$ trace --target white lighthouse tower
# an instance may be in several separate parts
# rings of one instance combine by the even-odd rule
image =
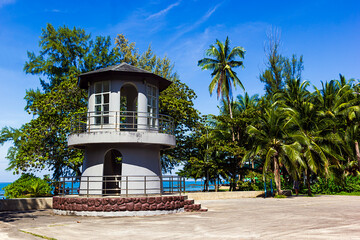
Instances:
[[[160,150],[175,147],[174,125],[172,119],[168,116],[160,115],[158,105],[160,92],[166,89],[172,82],[150,72],[137,68],[126,63],[116,65],[79,75],[79,86],[88,91],[88,112],[75,116],[72,123],[72,133],[68,138],[68,145],[75,148],[84,149],[85,153],[79,194],[95,195],[154,194],[162,192],[162,179],[160,159]]]

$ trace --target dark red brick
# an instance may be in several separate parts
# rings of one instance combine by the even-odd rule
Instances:
[[[95,211],[95,207],[93,206],[89,207],[88,206],[88,211]]]
[[[157,205],[157,210],[164,210],[165,208],[165,204],[164,203],[160,203],[158,204]]]
[[[147,200],[148,203],[151,204],[155,203],[155,197],[148,197]]]
[[[96,198],[95,201],[95,207],[98,207],[102,205],[102,202],[100,198]]]
[[[156,202],[158,204],[160,204],[162,201],[162,197],[156,197],[155,203]]]
[[[139,201],[138,203],[134,204],[134,211],[140,211],[142,209],[142,205]]]
[[[88,200],[88,206],[94,206],[95,204],[95,199],[91,198]]]
[[[109,212],[112,210],[112,206],[108,204],[109,205],[105,205],[104,207],[104,211]]]
[[[141,197],[140,199],[140,203],[144,204],[147,203],[147,198],[145,197]]]
[[[102,202],[101,200],[102,204],[103,205],[107,205],[109,203],[109,199],[107,198],[102,198]]]
[[[80,205],[82,206],[82,211],[88,211],[88,206],[89,205],[85,204]]]
[[[194,204],[193,207],[194,210],[199,210],[201,207],[201,205],[199,204]]]
[[[127,211],[133,211],[134,209],[134,202],[130,202],[126,204],[126,207]]]
[[[142,206],[141,210],[144,211],[148,211],[150,206],[149,203],[145,203],[143,204],[142,205]]]
[[[113,198],[109,199],[110,206],[111,205],[115,205],[117,203],[117,199],[116,198]]]
[[[152,210],[157,210],[157,205],[158,204],[154,203],[150,205],[149,209]]]
[[[165,205],[165,210],[170,210],[171,209],[170,206],[170,202],[166,202]]]
[[[119,208],[120,211],[126,211],[127,208],[126,205],[120,205]]]
[[[124,199],[125,198],[118,198],[117,200],[117,204],[120,205],[121,205],[125,202]]]

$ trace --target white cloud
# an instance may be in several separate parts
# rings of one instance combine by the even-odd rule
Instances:
[[[4,7],[3,6],[15,3],[15,0],[0,0],[0,8]]]
[[[205,15],[204,15],[197,21],[193,24],[189,26],[184,28],[177,33],[169,42],[170,43],[171,43],[179,38],[183,35],[195,29],[200,25],[207,21],[211,16],[217,9],[221,4],[219,4],[214,7],[214,8],[209,9]]]
[[[56,13],[67,13],[66,9],[64,12],[64,10],[56,9],[46,9],[43,11],[47,12]]]
[[[182,2],[180,1],[177,2],[170,5],[166,8],[154,14],[150,15],[147,19],[147,20],[160,17],[161,16],[165,15],[173,8],[177,6]]]

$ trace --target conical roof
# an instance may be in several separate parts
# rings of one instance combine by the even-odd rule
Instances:
[[[129,81],[136,80],[146,80],[146,81],[159,86],[159,90],[161,91],[167,88],[172,82],[166,79],[148,71],[138,68],[126,63],[120,63],[122,64],[115,65],[100,69],[85,73],[79,75],[79,79],[78,84],[80,88],[87,89],[88,87],[88,83],[98,81],[105,80],[103,81],[115,79],[120,80],[125,80]]]

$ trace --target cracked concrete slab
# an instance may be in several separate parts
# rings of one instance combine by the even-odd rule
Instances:
[[[42,239],[29,233],[44,237],[69,240],[74,239],[356,239],[360,239],[360,196],[318,196],[316,197],[294,197],[283,199],[244,198],[240,199],[210,200],[196,201],[209,209],[209,212],[194,212],[155,216],[133,217],[116,217],[112,218],[96,217],[61,216],[54,215],[51,210],[15,212],[0,212],[0,239]],[[29,232],[25,233],[18,230]]]

